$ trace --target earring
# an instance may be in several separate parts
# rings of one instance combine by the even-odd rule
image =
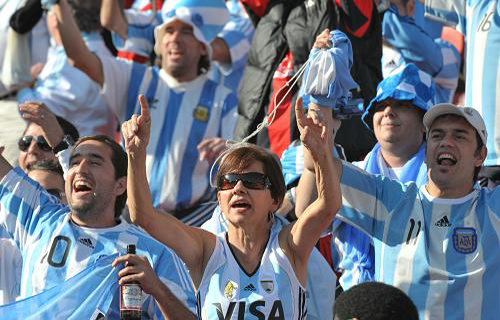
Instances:
[[[268,222],[272,222],[270,223],[273,224],[275,223],[275,213],[271,211],[268,214]]]

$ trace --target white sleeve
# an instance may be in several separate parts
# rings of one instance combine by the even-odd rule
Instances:
[[[101,61],[104,77],[104,81],[101,92],[104,97],[106,102],[118,118],[122,121],[126,110],[127,95],[128,91],[129,83],[131,76],[133,63],[128,61],[116,59],[115,57],[110,56],[98,55]]]

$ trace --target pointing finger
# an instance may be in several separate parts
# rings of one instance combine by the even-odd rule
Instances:
[[[148,123],[150,120],[150,111],[149,106],[147,100],[143,94],[139,95],[139,100],[141,107],[141,116],[139,119],[139,125],[141,125],[144,123]]]
[[[299,125],[302,125],[305,116],[303,106],[302,99],[303,98],[299,97],[296,102],[295,105],[295,110],[297,121]]]

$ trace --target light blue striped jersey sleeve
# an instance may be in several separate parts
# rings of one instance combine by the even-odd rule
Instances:
[[[13,239],[21,250],[30,236],[36,232],[39,225],[45,222],[49,217],[45,212],[51,212],[51,217],[64,214],[68,211],[67,207],[63,205],[53,196],[48,193],[36,182],[28,178],[20,168],[15,168],[8,173],[2,180],[0,184],[0,201],[1,205],[0,214],[0,223],[4,228],[4,234]]]
[[[415,190],[418,188],[412,183],[405,185],[400,182],[381,175],[373,175],[347,162],[343,162],[343,171],[341,179],[341,187],[343,199],[343,206],[337,215],[339,219],[349,223],[362,230],[367,234],[378,239],[382,239],[384,235],[385,221],[389,221],[394,210],[404,204],[407,186],[411,186]]]

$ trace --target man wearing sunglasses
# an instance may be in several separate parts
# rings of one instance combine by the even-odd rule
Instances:
[[[26,173],[33,164],[41,160],[48,159],[58,161],[57,154],[61,151],[68,149],[79,137],[78,130],[68,121],[63,118],[54,115],[43,103],[37,102],[28,102],[20,104],[19,109],[23,118],[29,122],[22,136],[18,141],[19,155],[18,159],[19,165]],[[61,166],[65,167],[67,163],[61,163]]]

